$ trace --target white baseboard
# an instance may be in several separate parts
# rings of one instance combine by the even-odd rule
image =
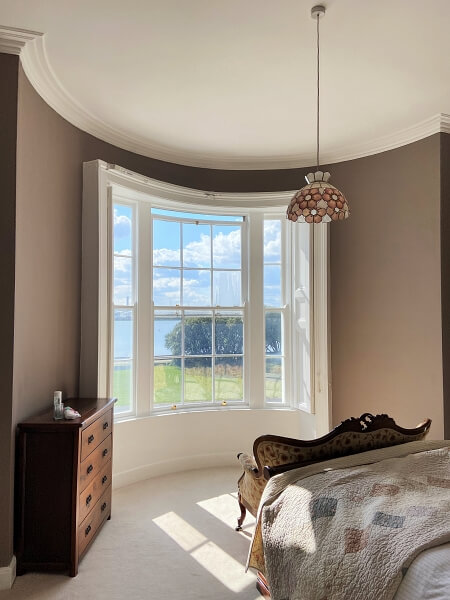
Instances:
[[[14,555],[13,556],[10,565],[6,567],[0,567],[0,590],[7,590],[11,589],[15,579],[16,575],[16,559]]]
[[[227,452],[228,453],[205,454],[179,458],[145,465],[121,472],[113,472],[113,489],[117,489],[144,480],[154,477],[184,471],[204,468],[228,466],[234,466],[238,468],[239,464],[236,458],[236,454]]]

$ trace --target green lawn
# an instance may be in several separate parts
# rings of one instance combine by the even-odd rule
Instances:
[[[171,365],[154,365],[154,387],[155,393],[154,404],[159,405],[165,405],[180,404],[181,398],[181,371],[179,367]],[[185,401],[190,403],[211,401],[212,391],[212,381],[210,371],[195,368],[185,370]],[[237,368],[235,372],[231,371],[215,377],[215,394],[217,402],[238,400],[242,399],[243,392],[242,376]],[[131,368],[114,369],[113,382],[113,394],[118,398],[117,405],[118,410],[128,408],[131,389]],[[277,400],[281,398],[282,390],[281,376],[272,373],[266,375],[265,386],[267,400]]]

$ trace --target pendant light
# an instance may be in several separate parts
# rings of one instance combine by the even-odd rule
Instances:
[[[287,218],[294,222],[304,222],[314,224],[342,220],[348,218],[349,214],[348,204],[342,192],[336,187],[329,183],[330,173],[321,171],[319,161],[320,90],[320,50],[319,21],[325,14],[325,7],[320,4],[311,8],[311,17],[316,20],[317,26],[317,118],[316,173],[309,173],[306,177],[307,185],[302,188],[294,195],[287,209]]]

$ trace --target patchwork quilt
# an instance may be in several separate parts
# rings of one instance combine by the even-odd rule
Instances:
[[[248,564],[262,571],[268,579],[273,600],[392,600],[411,562],[422,550],[450,541],[450,441],[428,442],[421,441],[363,453],[312,465],[274,477],[268,483],[262,499]]]

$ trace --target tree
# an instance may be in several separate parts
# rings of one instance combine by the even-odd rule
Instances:
[[[212,355],[212,319],[208,317],[199,316],[201,317],[189,317],[185,319],[184,342],[184,354],[192,356]],[[243,330],[241,317],[227,316],[218,316],[215,320],[215,345],[216,354],[242,354],[243,350]],[[182,355],[182,327],[180,322],[165,337],[165,343],[174,355]]]
[[[212,318],[204,316],[188,317],[184,320],[185,326],[184,354],[190,356],[212,355]],[[216,354],[243,354],[243,326],[241,316],[229,316],[217,316],[215,320],[215,348]],[[282,346],[281,341],[281,314],[276,312],[268,312],[266,316],[265,341],[266,352],[272,354],[280,354]],[[182,355],[182,326],[179,322],[165,337],[165,344],[171,351],[173,355]]]
[[[267,354],[280,354],[282,349],[281,334],[281,314],[278,312],[266,312],[265,329],[265,345]]]

